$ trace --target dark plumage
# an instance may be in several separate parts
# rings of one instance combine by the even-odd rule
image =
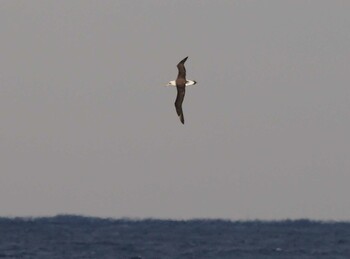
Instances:
[[[184,117],[182,109],[182,103],[184,99],[185,93],[185,86],[180,86],[182,87],[177,86],[177,98],[176,96],[175,106],[177,114],[179,117],[183,125],[184,123]]]
[[[184,117],[182,109],[182,104],[184,99],[185,93],[186,81],[186,70],[184,64],[188,57],[186,57],[178,63],[177,67],[178,69],[178,76],[176,80],[177,93],[177,97],[175,103],[175,105],[176,111],[183,125],[184,123]]]

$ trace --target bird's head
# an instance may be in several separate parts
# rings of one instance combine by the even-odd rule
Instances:
[[[165,86],[176,86],[176,84],[175,80],[171,80],[173,81],[169,81],[169,83]]]

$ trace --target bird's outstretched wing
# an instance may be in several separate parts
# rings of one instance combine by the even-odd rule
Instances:
[[[184,64],[188,57],[185,58],[179,62],[177,66],[178,70],[178,78],[181,78],[186,79],[186,70]]]
[[[184,99],[185,93],[185,87],[177,87],[177,97],[175,102],[175,106],[177,114],[179,117],[183,125],[184,123],[184,117],[182,109],[182,104]]]

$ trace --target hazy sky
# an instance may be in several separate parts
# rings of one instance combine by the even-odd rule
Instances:
[[[179,1],[35,0],[1,0],[0,8],[0,216],[37,216],[69,213],[108,217],[202,218],[263,219],[307,218],[320,219],[350,220],[350,0],[293,0]],[[187,55],[187,77],[198,81],[196,86],[188,87],[183,106],[186,124],[182,126],[175,111],[176,88],[163,87],[177,76],[176,64]]]

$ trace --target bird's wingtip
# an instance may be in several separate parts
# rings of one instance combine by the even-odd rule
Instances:
[[[180,63],[184,63],[188,58],[188,56],[186,57],[182,60],[181,59]]]
[[[184,116],[183,115],[179,115],[179,118],[182,124],[184,124]]]

